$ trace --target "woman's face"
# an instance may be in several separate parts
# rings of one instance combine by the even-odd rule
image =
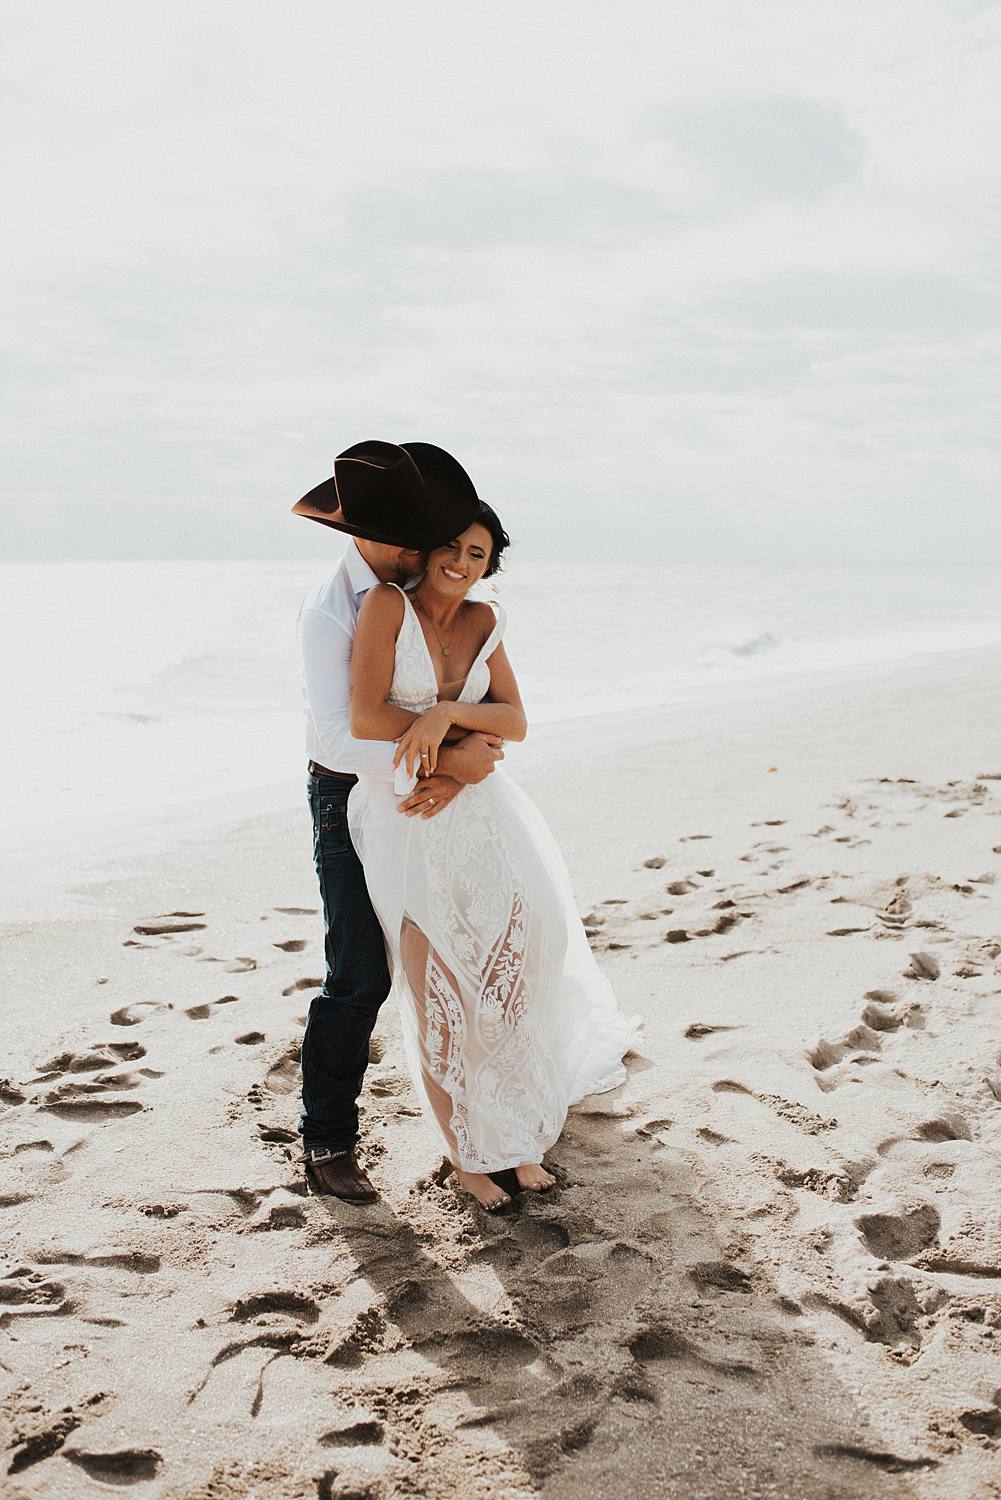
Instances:
[[[490,533],[484,525],[475,522],[453,541],[431,551],[428,558],[427,581],[436,591],[448,596],[455,597],[465,594],[484,574],[490,562],[493,542]]]

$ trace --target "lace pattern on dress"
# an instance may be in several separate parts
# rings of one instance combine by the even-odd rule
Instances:
[[[621,1058],[636,1025],[618,1015],[608,984],[598,972],[578,919],[565,869],[547,828],[500,769],[483,783],[465,787],[438,818],[402,819],[387,788],[362,781],[349,802],[352,831],[392,953],[408,1058],[430,1119],[438,1125],[451,1160],[466,1170],[486,1172],[541,1158],[542,1152],[558,1138],[571,1097],[623,1081]],[[408,599],[398,635],[390,702],[416,713],[437,702],[437,679],[420,623]],[[467,677],[458,701],[481,702],[489,690],[489,658],[504,634],[505,617],[502,610]],[[377,819],[367,839],[366,813]]]

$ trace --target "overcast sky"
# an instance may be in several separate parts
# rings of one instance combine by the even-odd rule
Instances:
[[[287,513],[291,503],[329,473],[332,454],[364,437],[434,440],[456,453],[530,557],[1001,559],[1001,5],[961,0],[456,0],[446,3],[315,0],[28,0],[3,3],[5,421],[0,539],[3,557],[317,556],[337,551],[334,534]]]

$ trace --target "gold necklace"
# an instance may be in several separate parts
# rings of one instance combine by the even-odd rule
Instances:
[[[450,656],[458,615],[457,611],[448,644],[443,643],[432,618],[417,595],[415,590],[414,601],[428,621],[444,657]]]

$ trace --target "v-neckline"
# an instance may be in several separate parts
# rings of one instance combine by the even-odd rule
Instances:
[[[436,688],[436,698],[440,701],[460,702],[473,672],[479,663],[484,651],[496,632],[496,616],[494,625],[473,661],[463,680],[463,685],[457,698],[453,700],[440,700],[440,693],[442,685],[438,680],[435,666],[428,642],[415,608],[406,590],[401,590],[405,603],[409,607],[415,627],[419,634]]]

